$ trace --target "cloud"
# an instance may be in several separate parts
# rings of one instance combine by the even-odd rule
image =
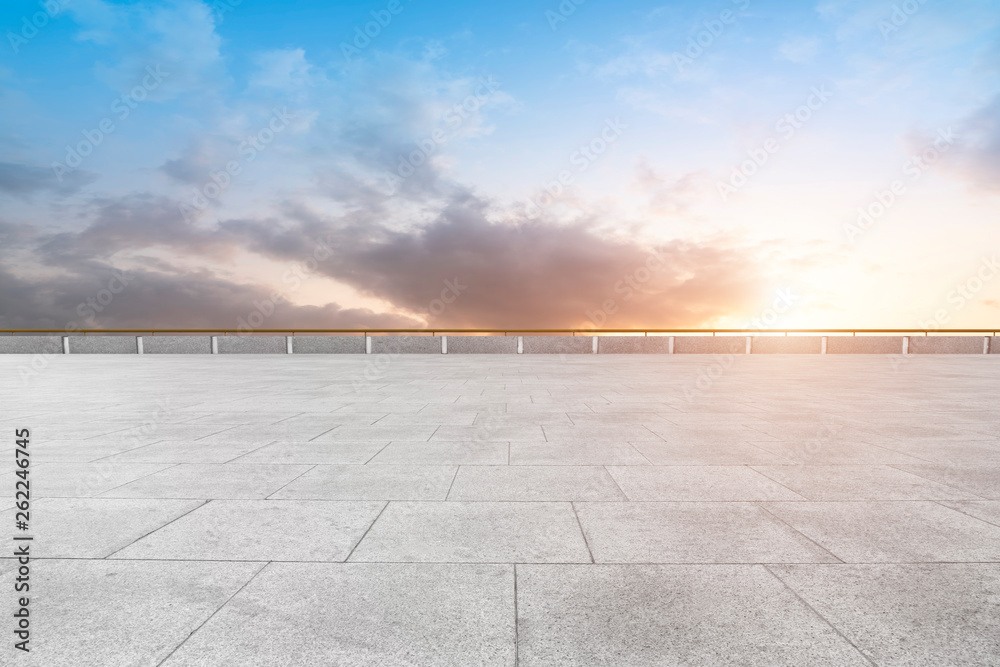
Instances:
[[[61,180],[57,177],[52,169],[22,163],[0,162],[0,192],[24,199],[37,192],[47,192],[61,196],[70,195],[98,179],[97,175],[83,170],[75,170],[64,174]]]
[[[92,42],[102,48],[102,55],[111,61],[96,61],[95,74],[115,91],[127,92],[142,82],[149,67],[161,68],[166,75],[164,81],[148,92],[149,99],[162,102],[183,94],[196,93],[200,104],[213,97],[225,79],[220,51],[221,39],[215,31],[215,17],[210,7],[204,3],[191,0],[177,0],[165,3],[139,3],[127,5],[116,5],[96,0],[75,0],[67,5],[67,10],[79,26],[78,40]]]
[[[811,61],[819,52],[820,40],[814,37],[798,36],[786,40],[779,45],[777,50],[779,58],[798,64]]]
[[[1000,191],[1000,95],[997,95],[980,109],[965,119],[956,133],[958,137],[956,151],[950,163],[954,165],[978,188],[989,191]]]

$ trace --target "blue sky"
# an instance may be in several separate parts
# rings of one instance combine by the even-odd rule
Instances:
[[[190,1],[154,2],[5,2],[0,21],[0,327],[576,327],[751,326],[782,295],[793,295],[774,327],[990,327],[1000,318],[1000,279],[995,280],[1000,202],[1000,2],[759,2],[495,3]]]

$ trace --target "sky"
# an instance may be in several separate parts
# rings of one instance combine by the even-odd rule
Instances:
[[[0,328],[219,328],[249,330],[272,328],[991,328],[1000,318],[1000,0],[818,1],[719,0],[669,3],[586,0],[492,3],[408,0],[353,2],[234,0],[139,2],[7,0],[0,13]]]

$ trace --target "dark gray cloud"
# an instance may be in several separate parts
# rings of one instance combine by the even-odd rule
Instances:
[[[31,195],[40,192],[46,192],[62,196],[73,194],[97,179],[97,175],[83,170],[72,170],[62,175],[61,180],[56,175],[52,169],[22,163],[0,162],[0,192],[20,198],[27,198]]]

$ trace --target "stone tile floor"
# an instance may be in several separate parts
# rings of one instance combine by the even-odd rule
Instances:
[[[1000,665],[1000,357],[964,356],[511,356],[221,357],[53,357],[42,361],[12,355],[0,357],[0,424],[5,454],[0,463],[0,538],[14,544],[14,429],[31,428],[32,489],[31,654],[13,650],[14,562],[0,558],[4,615],[0,664],[48,666],[315,665],[370,666],[969,665]]]

